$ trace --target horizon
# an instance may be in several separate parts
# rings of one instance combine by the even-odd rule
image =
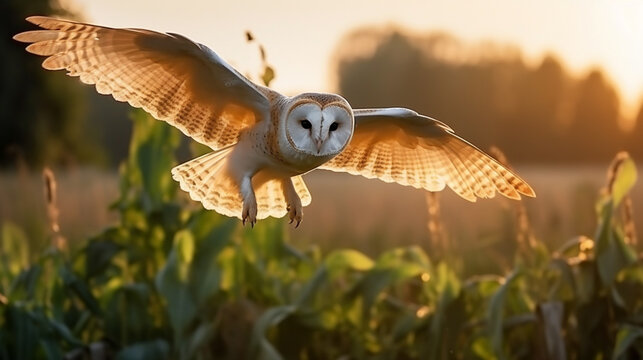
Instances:
[[[336,91],[335,74],[331,74],[333,57],[341,39],[354,30],[368,26],[400,28],[407,33],[447,32],[469,46],[489,41],[503,45],[517,46],[524,62],[530,65],[539,63],[543,57],[553,54],[571,75],[578,78],[599,67],[621,98],[621,125],[627,128],[633,125],[643,99],[643,43],[643,23],[637,20],[643,17],[643,2],[598,0],[589,3],[578,0],[560,2],[553,0],[518,4],[508,0],[501,0],[492,4],[477,0],[444,2],[436,1],[402,0],[397,7],[389,8],[387,2],[361,0],[347,3],[333,0],[320,7],[319,3],[276,1],[270,3],[240,2],[213,3],[202,0],[185,0],[180,7],[166,1],[136,0],[115,0],[108,2],[89,0],[62,0],[63,6],[81,14],[89,22],[105,26],[147,28],[163,32],[176,32],[208,46],[242,73],[257,79],[256,72],[261,66],[256,48],[245,43],[245,32],[249,30],[266,49],[268,62],[276,69],[275,88],[287,94],[308,91]],[[321,25],[311,25],[307,14],[316,11],[315,19],[323,20],[330,17],[333,21],[320,21]],[[304,50],[308,53],[301,55],[301,45],[292,48],[291,44],[302,42],[317,44]],[[244,11],[249,6],[256,8],[253,12]],[[543,26],[542,18],[547,18],[547,24]],[[344,10],[336,11],[340,5]]]

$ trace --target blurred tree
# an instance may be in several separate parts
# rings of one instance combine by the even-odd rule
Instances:
[[[497,144],[515,162],[607,161],[623,146],[624,134],[618,126],[619,100],[617,93],[599,70],[593,71],[584,79],[575,82],[553,55],[547,55],[535,68],[524,63],[519,49],[488,42],[468,46],[449,34],[408,35],[395,29],[364,28],[349,34],[339,45],[335,58],[337,63],[338,91],[356,107],[374,107],[399,106],[408,107],[446,122],[459,134],[482,148]]]
[[[608,162],[613,155],[625,147],[625,138],[623,130],[618,126],[619,114],[619,98],[616,91],[600,70],[594,69],[589,72],[586,77],[577,84],[576,91],[576,99],[573,110],[573,117],[565,141],[566,149],[572,151],[562,151],[561,155],[564,159],[588,162]]]
[[[637,117],[636,117],[634,127],[628,135],[628,142],[627,140],[628,147],[628,151],[632,154],[635,159],[639,161],[643,160],[643,101],[641,101]]]
[[[532,70],[523,67],[513,85],[512,91],[515,103],[512,113],[504,118],[505,122],[499,124],[498,135],[493,141],[500,147],[512,154],[512,158],[518,159],[529,162],[551,162],[557,159],[557,152],[561,147],[563,131],[565,99],[569,90],[569,80],[560,62],[552,55],[546,55],[538,67]],[[528,135],[523,137],[516,133],[516,129],[520,129],[520,133]]]
[[[417,75],[417,71],[422,65],[421,61],[422,55],[417,48],[413,47],[407,39],[395,31],[383,40],[371,58],[358,59],[353,61],[339,63],[339,70],[340,88],[350,95],[355,106],[364,107],[373,102],[387,106],[412,106],[414,97],[404,95],[416,94],[418,85],[414,79]],[[384,69],[395,69],[395,71],[381,71]]]
[[[74,16],[63,9],[58,0],[3,0],[0,4],[0,53],[0,69],[1,73],[0,90],[0,166],[12,165],[18,159],[26,160],[29,164],[53,163],[64,164],[99,160],[102,156],[99,148],[95,145],[84,126],[87,110],[85,103],[86,91],[77,81],[70,81],[63,72],[45,72],[40,65],[43,59],[28,53],[24,50],[24,45],[13,40],[12,35],[35,28],[23,19],[33,14]]]

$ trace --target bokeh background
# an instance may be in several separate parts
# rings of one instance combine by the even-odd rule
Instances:
[[[627,149],[635,160],[643,158],[643,21],[643,3],[636,1],[544,1],[525,3],[510,1],[399,1],[329,1],[317,4],[287,1],[259,2],[97,0],[10,0],[2,3],[2,59],[0,133],[0,217],[23,225],[36,235],[44,222],[39,170],[44,164],[55,168],[60,177],[62,226],[73,239],[96,232],[114,219],[107,206],[117,196],[117,167],[127,155],[131,129],[130,108],[59,72],[46,72],[40,68],[41,59],[24,52],[24,45],[10,39],[12,35],[31,28],[23,19],[32,14],[48,14],[115,27],[137,27],[180,33],[207,45],[251,79],[260,81],[261,60],[255,44],[246,43],[245,31],[251,31],[266,50],[268,63],[277,71],[272,87],[290,96],[305,91],[325,91],[341,93],[355,107],[405,106],[448,123],[456,132],[484,150],[496,145],[537,192],[538,198],[524,201],[538,235],[553,246],[577,234],[591,234],[595,225],[594,203],[607,165],[616,152]],[[306,210],[306,222],[291,235],[297,244],[317,243],[326,248],[348,244],[372,255],[393,244],[429,244],[425,192],[347,175],[316,171],[305,176],[315,201]],[[464,254],[487,250],[501,258],[513,245],[511,225],[507,220],[512,204],[504,199],[482,200],[472,205],[447,191],[440,194],[443,222],[453,245]],[[186,144],[178,156],[182,161],[190,157]],[[639,185],[633,195],[639,204],[643,194]]]
[[[90,0],[0,0],[0,359],[489,359],[640,359],[643,355],[643,242],[637,241],[637,229],[643,228],[643,185],[636,181],[636,161],[643,159],[643,4],[637,0],[466,0],[328,1]],[[115,27],[134,27],[181,34],[208,46],[253,81],[266,83],[288,96],[310,90],[341,93],[355,107],[405,106],[448,123],[457,133],[513,167],[535,190],[538,197],[517,202],[500,197],[469,203],[448,190],[436,194],[345,174],[315,171],[304,176],[314,199],[297,230],[281,219],[262,220],[252,230],[231,219],[206,210],[186,196],[171,179],[170,168],[204,150],[176,130],[63,74],[41,69],[41,59],[30,54],[11,36],[34,27],[23,19],[31,15],[50,15]]]

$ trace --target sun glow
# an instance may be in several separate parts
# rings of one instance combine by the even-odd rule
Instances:
[[[270,1],[233,1],[185,0],[180,2],[172,0],[62,0],[86,15],[87,21],[118,27],[140,27],[180,33],[208,45],[245,74],[259,68],[256,49],[243,43],[245,30],[251,30],[267,48],[269,61],[277,69],[276,88],[287,93],[306,91],[333,91],[332,75],[328,66],[331,56],[341,37],[351,30],[364,25],[397,25],[418,32],[446,31],[468,42],[487,40],[518,45],[528,59],[537,61],[546,53],[555,53],[573,73],[583,77],[591,67],[601,66],[620,91],[625,120],[633,119],[640,104],[643,86],[643,0],[553,0],[531,1],[500,0],[492,2],[476,0],[429,1],[423,0],[399,0],[393,5],[388,1],[369,0],[312,2],[280,0]]]
[[[636,116],[643,91],[643,1],[628,1],[614,2],[615,10],[611,15],[611,22],[616,27],[615,31],[621,36],[614,37],[611,53],[605,57],[604,61],[615,81],[620,88],[623,95],[624,112],[626,117],[632,119]]]

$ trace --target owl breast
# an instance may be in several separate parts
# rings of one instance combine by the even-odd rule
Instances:
[[[321,156],[317,156],[297,151],[294,148],[290,147],[285,149],[284,148],[283,156],[287,163],[291,165],[293,169],[297,171],[299,175],[300,174],[305,173],[314,169],[334,158],[337,154]]]

